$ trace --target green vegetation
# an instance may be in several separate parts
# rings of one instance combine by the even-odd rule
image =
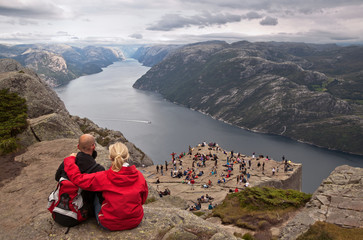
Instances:
[[[331,83],[336,80],[333,78],[328,78],[328,80],[320,84],[313,84],[309,86],[309,89],[315,91],[324,92],[328,91],[328,87],[330,83]]]
[[[205,213],[206,212],[198,211],[193,211],[192,213],[195,215],[199,217],[204,215]]]
[[[306,127],[301,127],[297,128],[293,133],[295,137],[303,140],[309,142],[311,142],[319,146],[323,146],[327,147],[331,149],[343,149],[348,152],[353,152],[357,149],[361,149],[363,143],[362,132],[362,127],[357,123],[351,119],[342,117],[335,118],[330,118],[330,123],[329,120],[325,121],[321,121],[312,122],[308,125],[302,125]]]
[[[306,202],[311,198],[311,194],[304,193],[294,190],[286,190],[267,187],[254,187],[252,188],[246,188],[244,191],[227,195],[223,203],[216,207],[213,211],[213,216],[219,217],[222,219],[222,223],[227,224],[233,224],[237,226],[255,231],[264,231],[274,225],[281,223],[289,213],[305,205]]]
[[[247,240],[254,240],[255,238],[249,233],[245,233],[242,237],[242,239]]]
[[[356,229],[349,229],[340,227],[336,225],[324,222],[317,222],[313,225],[312,225],[308,231],[296,239],[299,240],[318,240],[316,239],[323,240],[343,240],[347,239],[352,240],[358,240],[363,239],[363,230],[362,228]]]
[[[19,148],[19,146],[16,139],[16,135],[20,133],[26,129],[27,125],[27,108],[25,99],[21,98],[15,93],[10,93],[8,89],[1,89],[0,92],[0,155],[9,153],[13,152]]]
[[[145,203],[146,204],[148,204],[156,201],[156,198],[154,197],[150,197],[149,199],[148,197]]]

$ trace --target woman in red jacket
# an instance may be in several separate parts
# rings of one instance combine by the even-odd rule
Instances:
[[[129,166],[127,162],[129,155],[127,147],[122,142],[117,142],[109,147],[109,152],[112,163],[111,168],[105,171],[89,174],[81,174],[78,167],[75,163],[75,159],[74,154],[64,159],[64,168],[70,180],[82,189],[92,191],[101,191],[104,199],[101,206],[97,197],[95,201],[95,211],[97,220],[100,225],[105,228],[112,231],[130,229],[137,227],[142,220],[144,214],[142,204],[144,204],[147,198],[148,192],[147,184],[141,172],[137,170],[135,166]]]

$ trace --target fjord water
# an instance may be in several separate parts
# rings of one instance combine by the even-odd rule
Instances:
[[[139,90],[132,88],[133,83],[150,69],[131,59],[121,62],[117,62],[106,68],[100,73],[81,77],[72,81],[68,85],[55,89],[58,95],[64,102],[69,112],[73,115],[89,118],[101,127],[120,131],[130,141],[145,152],[152,159],[155,164],[162,164],[167,160],[171,160],[171,152],[181,153],[188,150],[189,145],[193,147],[202,141],[218,143],[224,150],[250,155],[254,152],[258,155],[266,155],[275,160],[281,161],[283,154],[287,159],[303,164],[303,191],[312,193],[335,167],[346,164],[352,166],[363,167],[363,157],[320,148],[290,140],[284,137],[250,132],[213,119],[210,117],[167,101],[158,94]],[[270,168],[265,170],[270,174]]]

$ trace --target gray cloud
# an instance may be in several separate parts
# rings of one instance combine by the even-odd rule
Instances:
[[[129,35],[129,37],[136,39],[143,39],[143,35],[138,33],[134,33],[134,34]]]
[[[263,17],[263,16],[256,12],[252,11],[253,12],[249,12],[241,17],[244,19],[251,20],[255,19],[259,19]]]
[[[47,4],[42,4],[26,5],[19,3],[14,6],[7,6],[3,3],[0,2],[0,15],[9,17],[28,18],[32,19],[57,18],[61,17],[63,13],[63,10],[55,5],[52,4],[47,2]]]
[[[189,17],[185,17],[178,14],[170,14],[164,15],[160,21],[154,24],[147,28],[147,30],[152,30],[169,31],[175,29],[188,27],[195,26],[202,28],[209,26],[217,25],[218,26],[226,24],[230,22],[240,22],[242,17],[238,15],[228,14],[212,14],[208,12],[204,12],[203,14]]]
[[[266,17],[262,20],[260,21],[260,25],[263,25],[274,26],[278,24],[278,20],[277,18],[273,18],[273,17],[268,16]]]
[[[272,12],[288,10],[295,11],[307,14],[325,9],[336,8],[336,7],[347,6],[361,5],[363,1],[359,0],[343,0],[345,1],[337,0],[303,0],[305,1],[297,0],[273,0],[275,1],[267,0],[242,0],[244,1],[228,0],[219,1],[211,0],[183,0],[184,3],[187,2],[192,6],[195,5],[203,5],[214,6],[215,9],[227,8],[236,9],[240,9],[255,11],[262,11]]]

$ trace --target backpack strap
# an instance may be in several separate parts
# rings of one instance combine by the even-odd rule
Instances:
[[[99,165],[96,163],[93,165],[83,173],[90,173],[95,169],[97,169],[95,168]]]

